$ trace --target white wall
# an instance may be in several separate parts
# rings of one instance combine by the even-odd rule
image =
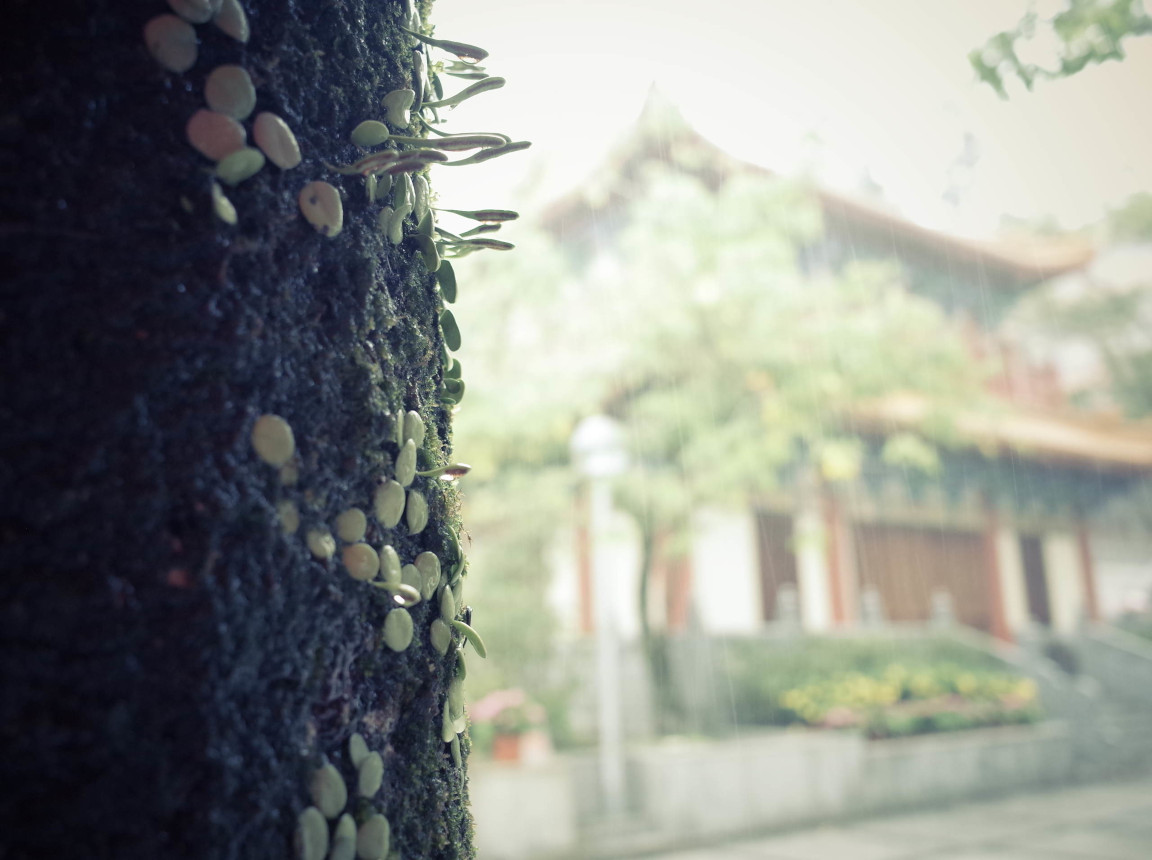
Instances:
[[[1090,549],[1093,562],[1098,606],[1102,618],[1107,619],[1126,613],[1152,610],[1152,535],[1138,532],[1115,534],[1094,531],[1090,536]]]
[[[1025,631],[1031,626],[1022,556],[1017,532],[1012,528],[1001,526],[996,532],[996,555],[999,572],[1005,619],[1010,631],[1014,633]]]
[[[693,517],[692,566],[692,596],[695,615],[703,631],[718,634],[755,632],[763,626],[755,523],[754,516],[747,510],[701,509]]]
[[[818,500],[814,500],[809,503],[802,501],[794,521],[794,541],[802,628],[807,632],[818,632],[828,630],[832,625],[832,612],[829,569],[825,528]]]
[[[581,605],[579,559],[575,528],[559,529],[551,543],[548,555],[551,578],[546,595],[547,604],[557,620],[561,630],[566,637],[580,635]],[[493,559],[494,565],[499,563],[497,559]]]
[[[625,514],[613,511],[608,521],[605,535],[599,541],[596,534],[592,536],[593,544],[592,558],[593,570],[604,570],[608,572],[607,578],[611,585],[609,596],[617,631],[622,640],[627,641],[639,637],[640,631],[638,586],[640,553],[639,538],[634,521]],[[600,580],[593,575],[593,589]]]
[[[1078,542],[1075,534],[1068,532],[1049,532],[1043,536],[1043,555],[1051,609],[1052,627],[1056,632],[1065,633],[1075,632],[1079,627],[1084,611],[1083,577]]]

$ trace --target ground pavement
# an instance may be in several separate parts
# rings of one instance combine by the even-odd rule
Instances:
[[[1152,777],[1139,780],[1078,787],[984,802],[964,804],[944,809],[814,828],[724,845],[655,855],[655,860],[1152,860]]]

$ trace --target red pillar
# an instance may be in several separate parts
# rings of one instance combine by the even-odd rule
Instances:
[[[693,573],[692,562],[690,556],[682,556],[668,562],[667,616],[667,627],[670,632],[681,632],[687,630],[691,606],[692,577]]]
[[[843,560],[843,539],[844,519],[839,500],[825,486],[821,488],[826,537],[826,550],[828,562],[829,587],[833,623],[839,627],[845,624],[849,621],[845,578],[847,574]]]
[[[591,541],[589,525],[589,496],[586,486],[577,491],[576,502],[576,531],[575,538],[577,558],[579,613],[580,632],[587,634],[594,631],[593,611]]]

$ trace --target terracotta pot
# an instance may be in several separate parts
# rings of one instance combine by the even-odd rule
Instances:
[[[518,762],[521,757],[521,734],[498,733],[493,737],[492,752],[492,757],[495,761]]]

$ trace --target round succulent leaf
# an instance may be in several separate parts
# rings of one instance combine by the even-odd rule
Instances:
[[[417,455],[417,450],[414,440],[408,439],[402,447],[397,457],[394,469],[396,482],[403,487],[408,487],[414,479],[416,473]]]
[[[374,578],[379,571],[380,565],[380,560],[376,550],[366,543],[355,543],[344,548],[341,558],[351,578],[361,581],[368,581]]]
[[[389,233],[394,215],[394,209],[390,206],[384,206],[377,215],[377,227],[380,233],[387,236]]]
[[[180,17],[193,24],[203,24],[211,20],[215,11],[211,0],[167,0],[169,7]]]
[[[377,488],[374,494],[374,511],[376,518],[384,528],[394,528],[399,522],[403,514],[405,502],[405,491],[403,486],[395,480],[388,480]]]
[[[442,710],[442,714],[441,737],[443,742],[449,743],[456,737],[456,732],[453,726],[453,721],[448,710],[447,703]]]
[[[298,141],[288,124],[279,116],[270,112],[261,112],[256,116],[253,126],[253,138],[259,148],[273,164],[282,169],[291,169],[301,164],[302,156]]]
[[[451,263],[445,260],[441,262],[440,266],[436,273],[437,281],[440,287],[441,294],[445,302],[454,303],[457,297],[457,287],[455,275]]]
[[[407,564],[403,566],[401,573],[401,580],[402,584],[407,585],[413,588],[418,592],[422,592],[423,578],[419,569],[413,564]]]
[[[257,149],[250,147],[242,147],[220,160],[216,165],[215,174],[220,181],[231,186],[235,186],[259,172],[265,164],[265,156]]]
[[[357,857],[361,860],[382,860],[388,852],[390,845],[390,824],[383,814],[375,814],[362,823],[358,829],[356,843]]]
[[[427,525],[429,517],[428,504],[423,494],[415,490],[410,490],[408,494],[405,512],[405,518],[409,535],[419,534]]]
[[[226,197],[218,184],[213,181],[211,191],[214,214],[225,223],[231,225],[235,225],[238,220],[238,214],[233,203]]]
[[[433,552],[425,551],[417,555],[413,562],[420,573],[425,588],[431,587],[425,599],[430,601],[441,581],[441,564],[439,559]]]
[[[404,427],[403,431],[405,440],[411,439],[417,448],[422,447],[425,436],[425,424],[420,414],[413,410],[409,410],[404,417]]]
[[[310,786],[310,793],[314,804],[327,819],[332,820],[337,818],[343,810],[347,802],[347,788],[343,779],[336,767],[329,762],[314,771]]]
[[[365,120],[357,125],[350,135],[351,142],[358,147],[367,148],[380,145],[387,141],[390,134],[389,130],[384,123],[374,120]]]
[[[294,434],[291,427],[286,420],[276,414],[266,414],[259,417],[253,426],[251,434],[251,444],[260,459],[272,466],[279,467],[287,463],[296,452]]]
[[[450,626],[440,618],[436,618],[432,622],[429,629],[429,636],[430,642],[433,647],[440,656],[445,656],[452,643],[452,634]]]
[[[383,637],[386,645],[394,651],[401,652],[407,649],[413,639],[414,631],[413,619],[410,613],[404,608],[395,608],[390,611],[385,620],[383,631]]]
[[[446,309],[440,314],[440,325],[446,346],[453,351],[458,351],[461,346],[461,337],[459,328],[454,316],[450,310]]]
[[[351,837],[341,836],[333,837],[332,846],[327,856],[327,860],[355,860],[356,854],[356,841],[355,826],[353,823],[353,833]]]
[[[189,119],[186,125],[186,136],[190,144],[204,156],[214,161],[219,161],[245,146],[247,136],[246,131],[238,121],[226,115],[205,109],[199,109]]]
[[[418,224],[430,213],[429,200],[429,187],[427,179],[423,176],[418,175],[412,179],[414,192],[413,213]]]
[[[449,683],[447,700],[450,714],[454,721],[464,714],[464,700],[463,683],[458,678],[453,680]]]
[[[329,842],[328,824],[322,812],[314,806],[309,806],[298,816],[295,834],[295,852],[298,860],[324,860],[328,852]]]
[[[446,586],[440,589],[438,602],[440,617],[445,624],[449,624],[455,618],[456,612],[456,602],[451,590]]]
[[[349,813],[344,813],[339,818],[333,830],[333,836],[335,840],[346,839],[355,842],[357,831],[357,827],[354,817]]]
[[[144,26],[144,41],[149,52],[162,67],[174,73],[185,73],[195,64],[198,54],[198,43],[194,28],[187,22],[172,14],[163,14],[150,19]]]
[[[385,582],[396,584],[402,584],[402,566],[397,551],[390,545],[385,545],[380,552],[383,578]]]
[[[426,269],[430,272],[435,273],[438,269],[441,263],[441,258],[436,243],[423,234],[422,228],[421,232],[417,234],[416,239],[417,248],[424,261]],[[427,220],[429,216],[427,214],[424,219]]]
[[[336,553],[336,542],[332,535],[324,528],[313,528],[306,534],[306,543],[313,556],[321,560],[331,559]]]
[[[337,535],[345,542],[354,543],[364,539],[367,526],[367,519],[363,511],[357,507],[350,507],[337,516],[335,523]]]
[[[382,758],[378,752],[370,752],[361,763],[358,768],[358,792],[361,797],[370,798],[376,795],[380,789],[382,782],[384,769]]]
[[[328,237],[333,237],[341,232],[343,225],[343,214],[342,203],[338,190],[329,183],[321,181],[312,181],[302,189],[298,198],[298,203],[304,217],[318,232]]]
[[[226,64],[217,67],[209,74],[205,82],[204,91],[205,100],[211,109],[239,120],[245,119],[252,113],[256,103],[256,91],[250,76],[244,68],[238,65]]]
[[[356,732],[350,736],[348,744],[349,757],[354,767],[359,768],[362,762],[370,752],[365,739],[360,733]]]
[[[213,19],[213,23],[223,32],[242,44],[246,44],[250,37],[250,28],[246,14],[239,0],[223,0],[218,11]]]
[[[382,104],[386,110],[386,119],[391,125],[401,128],[407,128],[410,124],[410,108],[415,98],[415,92],[411,89],[398,89],[390,92],[383,97]]]

